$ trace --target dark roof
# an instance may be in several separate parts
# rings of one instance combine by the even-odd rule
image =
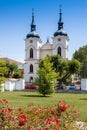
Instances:
[[[62,36],[68,36],[66,32],[62,29],[59,29],[61,30],[57,30],[54,34],[54,37],[59,35]]]
[[[26,35],[26,39],[27,38],[33,37],[32,38],[34,37],[39,38],[41,37],[34,31],[33,31]]]
[[[59,18],[58,25],[58,30],[54,33],[54,37],[59,36],[57,35],[64,36],[68,36],[66,32],[64,31],[63,26],[64,23],[62,21],[62,14],[61,5],[60,8]]]
[[[36,27],[34,19],[34,10],[32,8],[32,16],[31,29],[30,34],[29,32],[26,36],[26,38],[28,38],[32,37],[33,39],[33,37],[40,38],[40,37],[36,32]]]

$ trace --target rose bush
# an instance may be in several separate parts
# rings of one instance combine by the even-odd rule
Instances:
[[[27,107],[14,108],[8,107],[8,101],[6,99],[2,99],[1,101],[0,99],[0,130],[78,130],[77,126],[76,126],[75,122],[77,119],[79,115],[79,114],[78,110],[77,112],[74,106],[67,105],[65,101],[60,101],[56,104],[53,106],[44,106],[44,107],[39,105],[35,107],[33,103],[29,103]]]

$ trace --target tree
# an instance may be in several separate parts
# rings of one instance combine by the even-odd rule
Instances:
[[[64,80],[69,78],[72,74],[78,74],[80,71],[81,66],[80,62],[75,59],[73,59],[69,61],[68,60],[68,64],[66,72],[63,76],[61,80],[64,81]]]
[[[50,61],[48,57],[46,57],[40,61],[40,65],[37,71],[37,75],[39,76],[35,79],[35,85],[36,83],[39,87],[39,89],[38,89],[41,94],[43,94],[43,96],[49,95],[50,94],[54,92],[54,89],[57,75],[55,71],[52,66],[52,62],[51,64]],[[43,62],[43,64],[41,67],[41,63]]]
[[[51,63],[53,64],[53,68],[55,69],[56,73],[60,74],[59,75],[57,78],[57,82],[58,80],[57,84],[58,82],[57,87],[60,87],[61,89],[61,85],[62,83],[66,84],[71,82],[71,75],[77,73],[79,73],[80,69],[80,62],[74,59],[70,61],[66,60],[63,60],[60,56],[56,55],[49,57]]]
[[[18,69],[16,70],[15,70],[13,75],[12,78],[23,78],[23,73]]]
[[[23,74],[21,72],[18,68],[18,65],[14,63],[6,62],[6,66],[8,70],[8,74],[7,72],[4,76],[7,78],[23,78]]]
[[[81,64],[81,69],[80,74],[81,78],[87,78],[87,45],[82,47],[81,47],[76,51],[75,52],[73,55],[73,58],[77,59]]]
[[[4,75],[8,72],[5,62],[2,60],[0,60],[0,91],[2,87],[2,85],[5,81],[5,79]]]

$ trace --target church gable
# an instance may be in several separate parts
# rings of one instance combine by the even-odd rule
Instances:
[[[49,49],[52,49],[52,44],[51,44],[48,42],[47,42],[40,48],[43,50],[47,49],[45,50]]]

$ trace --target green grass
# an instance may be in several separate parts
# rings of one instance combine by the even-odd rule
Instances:
[[[19,92],[15,91],[17,92],[4,92],[0,93],[0,99],[6,98],[9,102],[9,105],[12,106],[16,107],[19,106],[26,106],[29,102],[33,102],[36,105],[40,104],[45,106],[47,105],[51,105],[55,104],[60,100],[65,100],[68,104],[75,105],[77,110],[80,110],[80,116],[79,120],[86,122],[87,122],[87,94],[79,94],[63,93],[55,93],[51,95],[46,97],[42,97],[41,95],[36,92]]]

